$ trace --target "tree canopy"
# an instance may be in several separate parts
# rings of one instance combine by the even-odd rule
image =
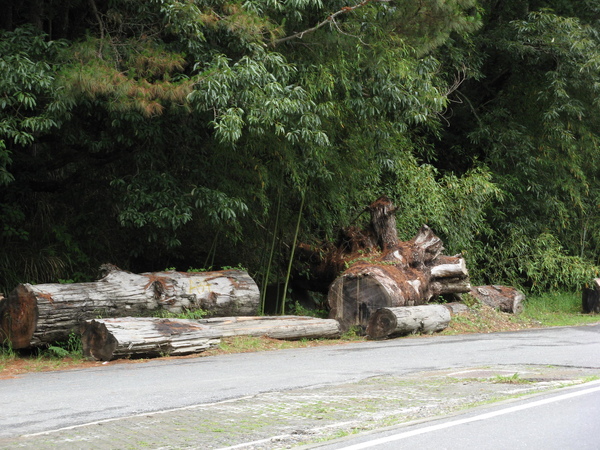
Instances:
[[[282,280],[297,241],[318,245],[335,239],[339,229],[363,220],[361,209],[382,194],[398,204],[399,235],[408,239],[423,222],[433,227],[453,253],[463,252],[477,281],[499,284],[504,282],[539,290],[573,288],[595,273],[600,236],[597,170],[600,73],[600,2],[456,0],[334,0],[150,0],[59,0],[8,0],[0,25],[0,270],[0,290],[10,290],[16,283],[92,278],[99,264],[109,262],[132,271],[243,266],[263,285]],[[298,263],[293,267],[297,280],[308,275]]]

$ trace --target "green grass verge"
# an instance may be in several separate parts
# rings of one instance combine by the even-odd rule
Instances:
[[[544,326],[564,326],[579,325],[600,322],[600,315],[596,314],[582,314],[582,306],[581,293],[572,293],[556,292],[533,296],[529,296],[524,303],[524,311],[522,317],[540,322]]]

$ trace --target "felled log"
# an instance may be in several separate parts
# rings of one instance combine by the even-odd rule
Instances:
[[[432,304],[428,305],[403,307],[381,308],[376,311],[370,316],[366,329],[366,334],[369,339],[383,339],[397,336],[420,333],[425,333],[430,334],[436,332],[441,331],[447,327],[451,319],[451,315],[449,309],[442,305],[438,304]]]
[[[503,312],[519,314],[523,311],[523,302],[525,299],[525,295],[518,290],[512,287],[496,285],[488,285],[486,286],[476,286],[471,288],[469,294],[480,301],[484,304]]]
[[[449,311],[451,315],[454,315],[469,311],[470,309],[466,304],[459,302],[451,302],[449,303],[443,303],[442,306],[444,306]]]
[[[198,323],[207,325],[219,331],[221,337],[238,336],[242,335],[259,337],[263,336],[276,339],[289,340],[320,338],[335,338],[340,336],[340,327],[338,321],[331,319],[324,319],[305,316],[248,316],[246,317],[214,317],[197,320]]]
[[[336,320],[299,316],[274,316],[264,317],[249,316],[201,319],[197,320],[179,319],[137,318],[130,317],[88,320],[83,323],[81,329],[84,356],[99,360],[106,360],[134,356],[180,355],[201,352],[216,344],[220,338],[232,336],[264,336],[278,339],[331,338],[340,336],[339,325]]]
[[[65,339],[85,320],[102,317],[142,316],[153,310],[163,309],[176,313],[186,310],[203,309],[215,316],[248,315],[257,314],[260,300],[258,286],[245,271],[233,270],[194,273],[178,272],[164,272],[135,274],[123,271],[113,266],[104,266],[108,273],[98,282],[63,284],[18,285],[0,305],[0,341],[8,340],[14,349],[44,345]]]
[[[206,325],[200,324],[193,320],[154,318],[140,318],[128,317],[121,318],[89,320],[83,323],[81,327],[83,353],[86,358],[104,361],[134,356],[149,356],[182,355],[202,352],[217,345],[220,341],[219,332]]]
[[[588,285],[584,286],[582,294],[582,308],[583,312],[587,314],[594,313],[600,313],[600,278],[596,278]]]
[[[389,236],[397,230],[388,230],[384,233],[385,237],[376,241],[383,242],[383,248],[375,249],[370,253],[362,252],[365,256],[357,258],[331,285],[328,295],[328,301],[330,308],[330,317],[339,320],[343,332],[353,326],[366,327],[371,314],[380,308],[422,305],[437,297],[447,294],[457,294],[469,292],[470,284],[465,261],[461,255],[447,256],[442,254],[444,249],[442,242],[427,225],[423,225],[416,236],[411,241],[395,243]],[[371,206],[371,210],[385,206],[387,212],[393,211],[388,200],[380,199]],[[372,210],[372,220],[377,220],[379,224],[372,229],[381,228],[381,214],[375,214]],[[388,224],[395,226],[395,222],[388,220]]]

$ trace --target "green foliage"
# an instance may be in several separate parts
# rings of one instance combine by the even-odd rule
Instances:
[[[203,260],[206,267],[244,266],[265,285],[285,279],[296,240],[309,243],[335,239],[337,228],[355,224],[362,208],[384,193],[399,206],[398,225],[401,238],[409,239],[424,222],[441,236],[449,253],[463,252],[475,280],[528,286],[536,292],[575,285],[595,273],[600,248],[598,158],[600,46],[595,2],[535,1],[478,2],[474,0],[376,1],[362,2],[307,0],[226,2],[214,0],[154,0],[147,2],[94,2],[95,8],[79,2],[45,2],[40,15],[15,2],[13,14],[0,32],[0,239],[0,290],[9,292],[16,283],[90,279],[99,264],[109,261],[132,270],[146,271],[169,265],[188,268]]]
[[[488,247],[488,264],[480,268],[487,280],[501,280],[506,283],[517,286],[522,285],[537,294],[553,291],[578,288],[591,279],[598,276],[600,268],[576,256],[571,256],[566,253],[555,236],[546,233],[532,238],[515,228],[511,234],[502,239],[503,247]]]
[[[201,319],[207,316],[207,311],[201,309],[185,310],[180,313],[175,313],[162,309],[151,312],[153,317],[164,318],[187,319],[192,320]]]
[[[57,358],[64,358],[68,357],[73,358],[82,358],[83,354],[83,350],[81,338],[79,334],[72,332],[66,341],[62,341],[56,342],[48,347],[46,351],[51,356]]]

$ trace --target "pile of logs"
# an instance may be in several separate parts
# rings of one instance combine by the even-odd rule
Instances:
[[[0,304],[0,343],[8,340],[14,349],[41,346],[68,339],[69,334],[77,330],[82,322],[89,319],[148,315],[158,309],[176,313],[201,309],[215,316],[256,315],[259,307],[260,295],[256,283],[245,271],[235,270],[190,273],[173,271],[137,274],[123,271],[112,265],[103,265],[104,276],[97,282],[64,284],[20,284]]]
[[[332,283],[328,296],[328,301],[331,312],[330,317],[339,320],[343,331],[355,326],[365,330],[372,314],[379,309],[423,305],[443,295],[454,295],[469,292],[471,288],[465,261],[461,255],[448,256],[443,254],[444,248],[442,242],[428,226],[423,226],[412,240],[404,242],[398,240],[394,214],[396,210],[388,198],[382,197],[368,207],[371,217],[371,226],[369,230],[365,230],[360,234],[367,237],[367,244],[363,244],[359,255],[354,254],[348,268]]]
[[[0,294],[0,343],[8,343],[15,349],[43,346],[68,339],[70,333],[81,332],[85,357],[102,360],[134,356],[178,355],[201,352],[216,345],[222,337],[242,335],[271,337],[278,339],[323,338],[336,337],[354,327],[372,339],[382,339],[413,333],[432,333],[446,329],[452,314],[467,308],[463,303],[427,304],[439,297],[457,297],[464,292],[502,311],[520,313],[524,294],[505,286],[483,286],[471,288],[464,257],[444,255],[443,243],[425,224],[412,240],[404,242],[398,240],[395,217],[396,209],[387,197],[381,197],[366,208],[371,218],[367,229],[350,228],[342,231],[340,241],[326,250],[300,244],[299,253],[310,260],[314,270],[310,277],[328,290],[329,319],[295,316],[258,317],[260,297],[258,286],[244,270],[187,273],[171,271],[136,274],[123,271],[112,265],[103,265],[103,278],[91,283],[19,285],[5,298]],[[147,317],[159,311],[177,312],[205,310],[211,318],[196,320]]]

